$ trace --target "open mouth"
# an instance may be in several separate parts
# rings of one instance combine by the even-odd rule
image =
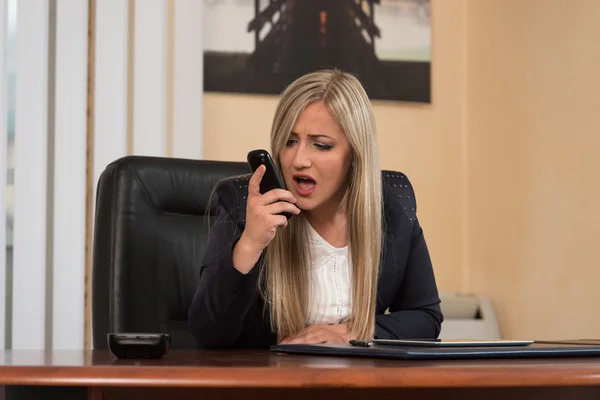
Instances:
[[[295,180],[298,186],[299,187],[303,189],[308,189],[314,186],[316,183],[313,179],[304,177],[296,177]]]
[[[308,176],[295,176],[293,177],[298,194],[305,196],[310,195],[314,190],[316,186],[316,181]]]

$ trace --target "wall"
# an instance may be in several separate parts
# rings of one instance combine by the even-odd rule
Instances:
[[[419,217],[429,244],[439,286],[445,290],[463,290],[463,242],[461,234],[463,210],[463,131],[465,86],[463,69],[465,60],[464,52],[465,4],[463,0],[436,2],[432,9],[432,89],[433,104],[417,105],[406,103],[375,101],[373,107],[378,129],[382,168],[400,170],[407,174],[415,187],[418,201]],[[246,153],[253,148],[269,148],[269,132],[277,101],[277,96],[260,96],[205,93],[204,98],[204,159],[245,161]]]
[[[600,35],[600,1],[582,0],[567,3],[559,0],[432,0],[432,68],[433,102],[430,106],[374,101],[374,111],[378,125],[383,167],[405,171],[416,186],[420,217],[429,243],[440,291],[468,290],[490,296],[496,307],[505,338],[556,338],[597,337],[600,327],[594,306],[600,303],[600,275],[595,248],[600,237],[599,182],[600,110],[600,47],[597,39]],[[243,160],[249,148],[268,147],[268,133],[276,102],[276,97],[204,94],[204,158]]]
[[[597,252],[600,230],[599,187],[600,110],[600,47],[597,42],[600,35],[600,2],[593,0],[567,2],[556,0],[471,0],[468,4],[467,30],[468,60],[468,130],[467,260],[469,268],[467,287],[472,290],[489,294],[497,307],[505,336],[513,338],[535,338],[599,337],[600,329],[597,307],[600,303],[600,273]]]

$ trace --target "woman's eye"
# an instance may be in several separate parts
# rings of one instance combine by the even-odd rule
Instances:
[[[286,146],[289,146],[287,147],[291,146],[297,142],[295,139],[290,139],[286,142]]]
[[[317,143],[315,143],[315,146],[320,150],[330,150],[334,147],[332,145]]]

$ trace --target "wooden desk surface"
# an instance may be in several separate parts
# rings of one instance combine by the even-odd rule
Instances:
[[[0,385],[118,387],[191,388],[433,388],[540,387],[575,386],[600,387],[600,358],[492,360],[414,361],[302,356],[279,354],[263,351],[172,351],[163,360],[118,360],[107,351],[1,351],[0,356]]]

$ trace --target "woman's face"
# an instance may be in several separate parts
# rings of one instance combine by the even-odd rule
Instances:
[[[343,197],[347,184],[346,180],[351,164],[351,148],[344,132],[322,102],[316,102],[307,106],[297,120],[286,145],[280,152],[279,157],[284,178],[288,189],[298,199],[296,204],[302,211],[333,210],[337,209]]]

